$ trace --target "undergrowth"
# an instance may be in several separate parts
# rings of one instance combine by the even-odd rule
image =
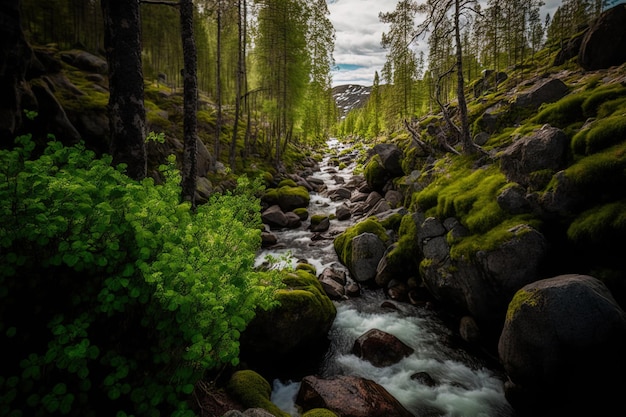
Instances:
[[[254,316],[257,308],[267,309],[275,305],[274,291],[281,285],[278,273],[253,271],[255,255],[260,243],[260,204],[253,191],[261,186],[242,177],[234,192],[214,196],[193,214],[188,203],[180,203],[180,176],[172,159],[161,169],[166,180],[161,186],[149,178],[139,182],[130,180],[120,169],[112,167],[110,155],[97,160],[82,144],[68,148],[53,140],[39,158],[30,158],[35,145],[29,136],[22,136],[14,149],[0,151],[0,284],[0,344],[4,348],[0,366],[0,415],[15,416],[194,416],[189,400],[196,383],[208,370],[238,363],[240,333]]]

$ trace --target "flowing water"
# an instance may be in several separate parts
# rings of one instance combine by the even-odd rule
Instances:
[[[334,375],[353,375],[373,380],[385,388],[414,415],[422,417],[511,417],[513,413],[504,396],[502,376],[483,361],[467,352],[454,343],[455,337],[434,311],[397,302],[396,309],[384,308],[380,306],[386,298],[382,290],[364,290],[362,296],[335,303],[337,307],[337,315],[329,335],[331,345],[317,372],[323,377],[330,377]],[[282,257],[283,262],[293,267],[303,258],[316,267],[319,274],[325,267],[338,263],[331,237],[353,224],[354,220],[340,221],[332,220],[329,232],[325,233],[328,239],[311,241],[312,234],[308,229],[308,221],[296,230],[271,231],[278,236],[280,247],[261,251],[257,258],[257,265],[263,264],[268,254],[275,258]],[[378,368],[352,354],[351,350],[355,340],[365,332],[374,328],[382,330],[395,336],[414,349],[414,353],[396,364],[383,368]],[[285,411],[296,417],[300,414],[294,403],[300,384],[299,380],[274,380],[273,384],[272,401]],[[336,173],[328,164],[331,156],[327,156],[320,165],[321,171],[313,175],[323,180],[330,190],[341,186],[342,179],[347,182],[351,178],[355,157],[347,168]],[[310,214],[334,214],[336,208],[343,202],[335,202],[316,193],[311,193]],[[342,151],[342,144],[332,139],[328,145],[337,152]],[[414,377],[420,373],[427,373],[432,380],[426,381]]]

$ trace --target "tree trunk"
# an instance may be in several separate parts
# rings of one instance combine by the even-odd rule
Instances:
[[[113,163],[117,165],[123,163],[127,165],[127,175],[139,181],[147,176],[147,158],[145,144],[146,132],[144,98],[144,85],[141,56],[141,37],[140,4],[139,0],[101,0],[105,30],[105,47],[108,64],[110,94],[108,108],[111,136],[110,151],[113,157]]]
[[[197,79],[197,52],[194,38],[193,23],[193,17],[194,9],[192,0],[180,0],[180,19],[184,61],[184,118],[183,122],[184,138],[183,163],[182,168],[181,199],[192,203],[192,209],[195,208],[195,194],[197,183],[197,98],[198,94]]]
[[[230,158],[229,163],[232,171],[235,172],[236,168],[236,147],[240,117],[241,99],[243,87],[245,56],[245,44],[246,40],[244,36],[245,32],[245,27],[244,27],[247,17],[244,12],[244,8],[242,4],[246,0],[238,0],[238,58],[236,80],[236,93],[235,110],[233,128],[233,133],[231,141],[229,157]]]
[[[22,108],[21,104],[26,72],[32,56],[32,51],[25,39],[21,23],[20,4],[19,0],[0,1],[0,63],[0,116],[0,146],[5,147],[7,143],[11,144],[22,123]]]
[[[461,39],[460,16],[460,0],[455,0],[455,30],[457,78],[457,92],[460,121],[460,137],[464,153],[468,154],[476,152],[476,148],[472,141],[469,128],[468,113],[464,89],[463,60],[463,55]]]
[[[221,37],[222,33],[222,7],[221,0],[218,0],[217,5],[217,17],[216,50],[217,59],[216,60],[216,101],[217,109],[215,133],[214,144],[214,165],[216,165],[221,153],[221,145],[220,140],[222,124],[222,85],[221,74],[222,56],[221,58],[222,50],[222,41]]]

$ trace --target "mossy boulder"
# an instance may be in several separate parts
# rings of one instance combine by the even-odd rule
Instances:
[[[390,239],[381,223],[374,217],[371,217],[348,228],[334,239],[333,243],[335,251],[342,263],[350,269],[352,262],[352,253],[353,239],[358,236],[365,233],[371,233],[377,236],[384,244],[388,244]]]
[[[279,409],[270,399],[272,390],[268,381],[255,371],[251,370],[242,370],[234,373],[227,384],[226,389],[229,395],[238,401],[246,408],[262,408],[277,417],[290,417],[289,414]]]
[[[278,188],[277,193],[278,204],[284,212],[292,211],[298,208],[305,208],[309,206],[310,196],[308,190],[302,186],[295,186],[285,185]]]
[[[308,219],[309,217],[309,212],[307,208],[302,207],[300,208],[294,209],[293,212],[295,214],[299,217],[301,221],[304,221]]]
[[[303,414],[302,417],[338,417],[338,415],[331,411],[327,409],[320,408],[316,408],[308,411]]]
[[[291,357],[295,360],[302,360],[302,356],[311,351],[315,353],[328,342],[327,336],[336,314],[336,307],[326,294],[314,273],[303,266],[292,272],[284,272],[283,281],[286,287],[277,291],[275,296],[280,305],[268,311],[258,311],[257,315],[242,334],[241,342],[242,346],[242,357],[247,361],[253,363],[267,364],[270,359],[280,360],[283,365],[287,367]]]
[[[364,168],[364,175],[368,185],[374,190],[377,191],[382,192],[385,185],[391,179],[391,175],[385,168],[379,155],[374,155]]]

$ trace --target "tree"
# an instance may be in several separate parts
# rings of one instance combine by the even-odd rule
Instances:
[[[452,122],[448,109],[439,101],[438,103],[450,129],[461,142],[463,148],[463,152],[467,154],[475,153],[478,149],[471,139],[468,117],[467,105],[465,97],[463,67],[463,54],[461,38],[462,26],[462,18],[464,14],[472,12],[472,8],[476,5],[476,0],[428,0],[428,2],[419,6],[419,12],[426,14],[426,18],[418,28],[417,36],[421,35],[430,28],[436,30],[449,20],[448,14],[452,12],[452,20],[451,29],[454,36],[455,44],[455,63],[453,67],[441,76],[452,72],[456,72],[457,84],[457,93],[459,117],[459,124],[458,126]]]
[[[411,48],[411,43],[416,37],[414,22],[415,15],[417,11],[417,4],[411,0],[401,0],[393,12],[379,13],[379,21],[390,24],[389,32],[382,34],[382,47],[388,49],[387,59],[383,71],[383,75],[392,86],[393,95],[398,103],[398,113],[402,119],[409,116],[414,112],[413,92],[416,80],[417,62],[416,54]]]
[[[184,62],[184,119],[183,123],[184,137],[183,161],[182,168],[181,197],[183,201],[190,201],[195,210],[195,194],[197,183],[197,143],[198,139],[197,130],[197,99],[198,95],[197,78],[197,56],[193,28],[193,19],[194,11],[193,0],[180,0],[180,19],[183,48]]]
[[[241,105],[243,92],[247,88],[246,83],[246,67],[247,23],[247,7],[246,0],[238,0],[237,5],[237,16],[238,40],[237,61],[236,90],[233,129],[229,155],[229,163],[232,171],[234,172],[236,168],[235,164],[236,158],[236,146],[238,135],[238,128],[241,115]]]
[[[114,164],[126,163],[127,173],[132,179],[141,180],[147,176],[147,157],[145,145],[146,131],[144,99],[144,84],[141,55],[141,35],[140,4],[139,0],[102,0],[101,5],[103,13],[105,32],[104,42],[108,65],[110,94],[108,108],[111,137],[110,149]]]

